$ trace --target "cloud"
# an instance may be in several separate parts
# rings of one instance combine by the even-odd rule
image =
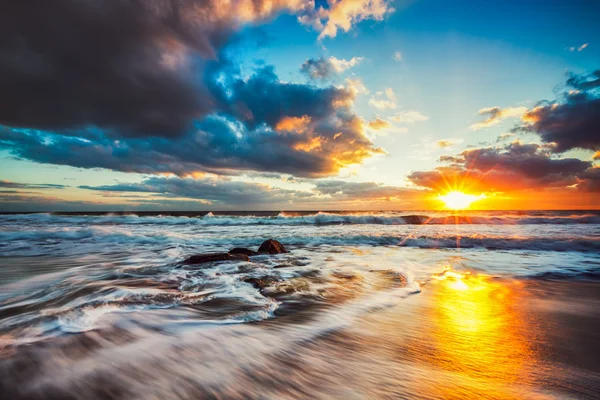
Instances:
[[[454,145],[462,142],[462,139],[456,139],[452,138],[450,139],[445,139],[437,140],[435,143],[437,147],[444,148],[452,147]]]
[[[328,8],[320,7],[310,12],[305,12],[299,17],[299,21],[305,25],[309,25],[320,31],[319,40],[329,37],[334,38],[340,29],[347,33],[351,29],[353,25],[364,20],[382,20],[389,13],[395,11],[390,5],[391,1],[387,0],[330,0],[328,3]]]
[[[418,186],[441,190],[447,189],[447,185],[457,183],[474,192],[509,191],[537,188],[566,188],[579,183],[584,175],[592,166],[591,162],[581,160],[574,158],[554,158],[548,146],[536,144],[523,144],[517,141],[504,146],[467,149],[455,156],[441,156],[440,161],[452,163],[448,166],[442,166],[430,171],[419,171],[411,173],[408,178],[413,183]]]
[[[561,99],[552,102],[544,101],[521,115],[521,124],[513,129],[513,133],[503,134],[498,141],[514,136],[514,132],[528,132],[538,134],[543,144],[534,143],[524,144],[518,140],[506,145],[467,149],[456,155],[443,155],[439,161],[449,164],[427,171],[414,171],[407,179],[417,186],[444,191],[451,188],[473,192],[513,192],[523,190],[541,190],[562,191],[564,199],[571,199],[578,192],[596,193],[600,191],[600,169],[593,162],[571,157],[562,157],[560,153],[574,149],[600,150],[600,99],[598,93],[600,86],[600,70],[589,74],[569,75],[566,84],[567,90]],[[508,116],[518,116],[523,109],[502,109],[495,107],[481,110],[479,114],[490,115],[484,123],[489,124]],[[583,196],[584,205],[589,197]]]
[[[516,117],[520,117],[527,112],[527,107],[511,107],[507,108],[493,107],[487,107],[489,108],[484,108],[478,111],[478,115],[484,116],[488,117],[485,120],[471,125],[470,129],[474,130],[478,130],[484,128],[496,125],[502,120],[507,118]]]
[[[389,119],[395,122],[402,123],[413,124],[416,122],[426,121],[430,118],[417,111],[409,110],[410,111],[405,111],[397,113]]]
[[[136,194],[140,193],[151,194],[156,197],[143,199],[144,204],[161,202],[166,205],[168,201],[200,201],[195,205],[209,204],[214,207],[245,207],[271,209],[278,206],[285,207],[312,205],[318,207],[322,205],[337,206],[341,203],[368,202],[414,199],[423,194],[423,190],[398,187],[385,185],[373,182],[350,182],[338,180],[316,180],[312,189],[306,190],[292,190],[278,188],[263,184],[219,179],[199,179],[170,177],[151,177],[139,183],[134,183],[94,186],[79,186],[83,189],[100,192],[104,195],[114,196],[120,193]],[[140,203],[139,199],[133,199],[132,203]]]
[[[580,181],[577,186],[581,190],[585,192],[600,193],[600,167],[592,167],[582,173],[579,177]]]
[[[396,109],[396,105],[393,101],[382,99],[371,98],[369,101],[369,104],[374,107],[380,110],[392,109]]]
[[[65,185],[55,184],[36,184],[22,183],[14,182],[6,180],[0,180],[0,188],[19,189],[63,189],[69,187]]]
[[[335,87],[319,88],[309,85],[281,82],[271,67],[265,67],[246,80],[233,75],[224,81],[215,80],[210,88],[215,98],[215,105],[220,111],[193,122],[192,126],[178,138],[131,138],[94,129],[81,130],[78,136],[64,135],[57,132],[9,128],[0,129],[0,147],[20,158],[38,162],[89,168],[105,168],[120,171],[156,174],[171,173],[182,176],[200,172],[210,172],[222,174],[236,174],[244,171],[277,172],[303,176],[321,176],[334,174],[345,166],[362,162],[366,157],[382,152],[364,135],[362,121],[352,110],[354,93],[348,89]],[[216,68],[214,73],[222,77],[222,69]]]
[[[377,117],[373,119],[368,123],[369,128],[376,130],[380,130],[382,129],[389,128],[390,127],[390,123],[378,117]]]
[[[395,94],[392,88],[386,88],[384,91],[385,96],[391,101],[394,101],[394,103],[397,99]]]
[[[179,198],[200,200],[215,205],[224,204],[229,206],[250,204],[255,205],[292,202],[296,199],[300,200],[313,195],[309,192],[281,189],[262,184],[226,180],[182,178],[151,177],[140,183],[121,184],[97,186],[80,186],[81,189],[108,192],[151,193]]]
[[[163,0],[159,2],[147,2],[119,0],[100,2],[66,0],[58,3],[42,2],[34,7],[20,1],[7,3],[0,16],[0,36],[11,40],[0,40],[0,85],[2,92],[0,99],[0,125],[64,131],[89,127],[118,131],[121,136],[137,137],[150,135],[168,137],[178,136],[197,118],[214,111],[214,101],[201,77],[210,61],[216,59],[220,51],[243,25],[264,20],[279,12],[310,12],[310,6],[298,0],[247,0],[222,2],[215,0]]]
[[[522,125],[514,130],[535,133],[546,143],[555,143],[555,152],[562,152],[576,148],[596,151],[600,150],[600,97],[597,92],[600,87],[600,69],[588,75],[570,75],[566,84],[575,90],[567,93],[561,101],[542,102],[522,116]]]
[[[323,58],[309,59],[301,65],[300,71],[308,76],[311,80],[325,80],[330,79],[359,64],[363,61],[363,57],[353,57],[349,60],[339,59],[333,56],[328,58]]]
[[[320,194],[332,196],[339,200],[367,200],[384,199],[388,200],[395,199],[402,199],[419,196],[423,196],[424,191],[420,190],[379,184],[374,182],[351,182],[335,180],[329,181],[320,181],[316,183],[314,191]]]
[[[403,58],[403,56],[401,52],[399,51],[395,51],[393,55],[393,59],[396,61],[401,61]]]
[[[356,96],[360,94],[367,94],[370,92],[359,78],[347,78],[346,81],[346,89],[351,92],[354,96]]]
[[[580,52],[587,48],[589,44],[590,43],[585,43],[577,47],[569,47],[568,50],[572,52],[576,52],[574,51]]]
[[[281,13],[292,13],[300,16],[317,15],[329,37],[335,27],[346,30],[362,19],[380,19],[389,10],[385,1],[332,2],[327,10],[316,11],[313,2],[298,0],[246,0],[222,2],[215,0],[163,0],[156,2],[117,0],[99,3],[73,0],[31,8],[21,2],[11,2],[0,15],[0,36],[12,39],[0,41],[0,147],[17,157],[35,162],[155,174],[171,173],[183,176],[200,172],[231,174],[247,171],[292,173],[302,176],[332,175],[345,166],[359,162],[379,151],[362,132],[362,122],[352,110],[354,96],[362,89],[357,86],[320,88],[280,81],[272,69],[267,66],[249,77],[241,75],[240,68],[230,57],[240,42],[252,35],[252,27]],[[275,129],[286,118],[306,118],[310,120],[303,131]],[[342,60],[331,57],[328,61],[334,71],[341,71],[359,63],[361,59]],[[243,39],[238,34],[247,25]]]

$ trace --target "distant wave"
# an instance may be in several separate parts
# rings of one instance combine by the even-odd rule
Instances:
[[[305,213],[292,213],[282,212],[274,216],[256,215],[216,215],[211,213],[201,216],[157,215],[140,215],[136,214],[118,215],[111,214],[97,215],[24,214],[0,215],[0,222],[7,223],[16,223],[27,222],[36,224],[97,225],[129,224],[136,225],[144,224],[155,225],[330,225],[342,224],[405,225],[420,225],[424,224],[433,225],[451,224],[478,225],[517,225],[550,224],[564,225],[573,224],[600,224],[600,213],[586,213],[570,214],[546,212],[542,214],[536,213],[513,213],[499,214],[495,212],[475,214],[457,215],[437,213],[432,214],[382,213],[339,213],[321,212],[309,214]]]

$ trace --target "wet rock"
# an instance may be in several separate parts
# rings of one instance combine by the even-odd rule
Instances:
[[[310,285],[308,280],[303,278],[293,278],[293,279],[279,283],[275,288],[276,292],[280,293],[289,294],[297,292],[306,291],[310,291]]]
[[[205,254],[200,254],[194,255],[184,260],[183,264],[199,264],[220,261],[250,261],[247,255],[243,254],[217,253],[207,253]]]
[[[287,251],[283,245],[279,242],[275,240],[271,239],[264,241],[261,245],[258,250],[258,253],[265,253],[272,254],[287,253]]]
[[[248,256],[252,256],[257,254],[257,252],[247,248],[235,248],[231,250],[230,249],[229,254],[242,254]]]
[[[244,279],[244,282],[252,284],[254,287],[261,290],[268,286],[270,286],[274,283],[278,282],[279,280],[278,278],[274,277],[266,276],[262,276],[264,277],[258,278],[253,277]]]

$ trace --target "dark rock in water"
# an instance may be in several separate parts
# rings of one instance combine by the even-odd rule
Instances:
[[[405,215],[407,216],[402,216],[402,218],[406,223],[419,225],[423,223],[427,218],[426,216],[416,215]]]
[[[253,277],[244,279],[244,282],[252,284],[254,287],[261,290],[268,286],[272,285],[274,283],[279,281],[279,279],[275,277],[264,276],[260,278],[255,278]]]
[[[246,261],[250,261],[247,255],[243,254],[217,253],[207,253],[205,254],[200,254],[194,255],[190,257],[183,262],[185,264],[198,264],[219,261],[232,261],[237,260]]]
[[[252,256],[257,254],[257,252],[247,248],[235,248],[231,250],[230,249],[229,254],[242,254],[248,256]]]
[[[272,254],[287,253],[287,251],[283,245],[279,242],[275,240],[271,239],[264,241],[261,245],[258,250],[258,253],[265,253]]]

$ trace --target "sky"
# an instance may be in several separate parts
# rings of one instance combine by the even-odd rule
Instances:
[[[62,2],[10,2],[0,17],[0,211],[269,210],[419,210],[444,208],[440,197],[456,190],[476,197],[473,209],[600,209],[600,3],[593,0],[548,1],[346,0],[159,0],[152,2],[124,0],[100,1],[66,0]]]

